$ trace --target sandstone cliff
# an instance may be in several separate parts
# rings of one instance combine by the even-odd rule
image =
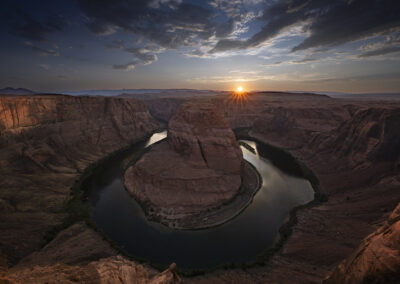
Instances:
[[[60,224],[65,216],[63,206],[70,197],[70,189],[84,168],[108,154],[144,137],[152,133],[158,126],[143,103],[133,100],[116,99],[100,97],[74,97],[58,95],[44,95],[40,96],[0,97],[0,232],[0,248],[7,257],[9,262],[14,263],[34,250],[39,248],[44,242],[44,237],[49,229]]]
[[[297,223],[293,228],[293,232],[279,253],[275,255],[268,264],[268,269],[256,269],[250,272],[235,270],[198,278],[191,281],[195,283],[218,283],[222,282],[239,283],[321,283],[328,273],[357,248],[362,240],[378,228],[389,217],[389,213],[400,201],[400,171],[398,154],[400,133],[398,129],[400,103],[374,102],[374,107],[367,101],[339,100],[315,97],[307,99],[303,96],[279,96],[266,94],[252,97],[247,105],[239,107],[226,106],[220,99],[220,105],[224,108],[231,125],[250,127],[250,134],[264,142],[287,150],[314,172],[319,181],[320,187],[329,197],[328,201],[296,212]]]
[[[125,184],[129,193],[140,201],[150,217],[172,226],[180,226],[181,220],[192,215],[215,208],[231,200],[239,191],[244,163],[241,151],[233,133],[222,115],[214,105],[209,103],[194,102],[182,104],[169,122],[168,133],[168,141],[153,146],[151,150],[142,157],[135,165],[127,169],[125,176]]]
[[[120,256],[115,256],[101,259],[97,261],[93,261],[86,265],[69,265],[62,263],[56,262],[48,266],[37,266],[25,268],[14,268],[4,277],[0,277],[0,282],[14,284],[29,284],[46,283],[51,284],[66,283],[72,283],[121,284],[133,283],[144,284],[171,284],[180,283],[181,279],[177,275],[174,270],[174,266],[160,273],[129,260]]]
[[[398,163],[400,155],[400,136],[398,131],[400,128],[400,109],[391,109],[374,107],[363,110],[356,111],[351,119],[347,120],[327,136],[318,137],[314,143],[316,145],[323,150],[328,149],[338,157],[347,157],[348,161],[351,165],[360,167],[361,164],[367,165],[376,162],[383,162]]]
[[[176,152],[181,155],[190,163],[194,166],[201,166],[226,173],[240,174],[243,164],[242,153],[240,149],[233,133],[221,112],[217,110],[216,106],[210,103],[192,102],[194,103],[186,103],[180,106],[170,121],[168,127],[168,141],[171,148]]]
[[[324,97],[265,93],[253,95],[244,106],[227,105],[224,98],[205,99],[213,102],[224,114],[231,127],[249,127],[257,138],[288,150],[314,171],[320,181],[321,187],[329,196],[329,202],[297,211],[297,224],[281,251],[273,257],[267,267],[244,271],[236,269],[190,279],[189,282],[212,283],[320,283],[333,268],[360,246],[366,253],[374,252],[378,244],[383,246],[377,251],[393,251],[392,240],[396,241],[398,228],[386,225],[359,245],[361,241],[389,218],[390,212],[400,200],[399,148],[398,113],[400,103],[374,102],[374,107],[367,101],[336,100]],[[13,97],[0,97],[0,249],[0,280],[41,282],[28,277],[34,275],[46,281],[78,281],[77,272],[90,269],[98,280],[98,266],[122,279],[131,274],[122,271],[135,271],[136,275],[145,275],[137,263],[132,263],[116,257],[117,252],[95,232],[80,224],[63,231],[49,244],[40,250],[45,232],[50,228],[60,224],[64,216],[61,209],[69,196],[71,186],[86,166],[113,151],[150,133],[157,126],[142,103],[132,100],[60,96]],[[379,262],[369,254],[362,254],[347,259],[334,275],[343,277],[341,267],[350,270],[361,268],[366,272],[381,268]],[[156,102],[153,109],[167,121],[181,102]],[[143,266],[150,278],[154,276],[151,268]],[[7,277],[7,261],[12,279]]]
[[[376,231],[364,239],[361,245],[344,261],[340,264],[324,282],[325,284],[336,283],[351,284],[364,283],[398,283],[400,276],[400,202],[388,219],[385,224]]]

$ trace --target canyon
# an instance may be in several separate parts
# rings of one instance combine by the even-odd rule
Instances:
[[[283,247],[262,266],[246,269],[217,270],[205,275],[182,279],[191,283],[262,283],[321,283],[324,279],[328,283],[361,283],[373,279],[390,281],[399,277],[399,228],[398,209],[391,213],[400,200],[400,102],[374,101],[373,107],[369,101],[334,99],[321,95],[260,92],[250,94],[246,104],[235,104],[225,95],[203,98],[160,98],[141,101],[129,98],[77,97],[59,95],[11,96],[0,96],[0,279],[10,283],[61,282],[82,282],[86,279],[111,279],[122,282],[136,281],[146,283],[161,277],[158,283],[170,283],[182,281],[175,273],[174,266],[161,273],[148,265],[127,259],[94,229],[83,222],[68,221],[65,205],[73,198],[71,189],[87,167],[116,151],[148,136],[163,123],[168,123],[180,105],[189,100],[194,104],[206,101],[222,112],[231,128],[244,130],[249,136],[287,151],[313,171],[319,181],[319,188],[329,199],[325,202],[317,202],[296,211],[296,223]],[[374,256],[376,251],[388,258],[384,270]]]
[[[243,191],[255,191],[257,186],[253,189],[248,183],[256,185],[257,175],[249,165],[244,162],[240,148],[233,132],[220,111],[216,108],[214,104],[202,102],[185,102],[178,108],[169,122],[167,140],[155,145],[134,165],[128,168],[125,174],[125,185],[129,193],[142,203],[148,217],[175,228],[195,229],[214,224],[210,216],[220,215],[225,221],[227,217],[222,214],[215,214],[214,210],[225,211],[221,207],[228,203],[232,205],[232,200]],[[238,207],[237,211],[241,211],[243,207]],[[245,199],[243,206],[248,203]]]

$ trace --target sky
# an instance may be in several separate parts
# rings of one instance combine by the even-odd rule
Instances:
[[[94,89],[183,88],[231,90],[241,85],[247,90],[312,91],[359,93],[374,92],[400,92],[400,0],[210,0],[206,1],[184,0],[26,0],[2,0],[0,6],[0,32],[1,36],[0,53],[0,87],[21,87],[50,92]]]

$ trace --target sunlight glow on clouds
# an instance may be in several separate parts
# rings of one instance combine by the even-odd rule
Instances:
[[[94,88],[107,88],[117,84],[132,88],[190,87],[223,88],[230,82],[249,82],[248,88],[285,88],[285,83],[292,88],[299,88],[326,90],[334,88],[333,81],[347,82],[348,89],[355,90],[358,83],[360,91],[376,91],[383,88],[389,91],[400,91],[400,72],[397,67],[400,60],[400,2],[392,0],[221,0],[196,1],[186,0],[131,0],[99,1],[92,0],[58,1],[43,0],[40,6],[34,1],[16,0],[2,3],[1,31],[4,44],[0,47],[2,51],[1,85],[22,85],[33,88],[46,86],[46,82],[52,81],[52,89],[62,89],[71,83],[75,89],[87,86]],[[35,71],[35,66],[41,68],[40,77]],[[15,78],[27,78],[22,83]],[[271,86],[271,81],[280,83]],[[364,84],[367,79],[372,84]]]

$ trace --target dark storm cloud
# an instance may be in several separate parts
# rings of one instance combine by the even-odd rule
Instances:
[[[400,2],[397,0],[356,0],[342,3],[341,5],[333,6],[327,13],[323,13],[316,18],[312,23],[309,30],[312,34],[299,45],[292,50],[298,50],[322,46],[331,46],[340,44],[372,35],[376,33],[387,32],[390,28],[400,27]]]
[[[65,25],[65,21],[63,17],[59,15],[54,15],[48,16],[43,22],[37,19],[16,5],[12,9],[13,13],[11,22],[10,31],[13,34],[32,41],[44,41],[48,35],[52,33],[61,31]]]
[[[225,35],[232,30],[230,21],[226,25],[218,26],[213,23],[213,19],[215,15],[212,10],[198,5],[172,0],[155,1],[133,0],[99,1],[91,0],[80,0],[80,7],[88,19],[87,27],[94,33],[101,35],[115,32],[117,30],[121,30],[145,38],[166,48],[176,48],[183,45],[186,46],[197,44],[200,40],[207,40],[216,33]]]
[[[335,1],[329,0],[289,0],[285,1],[277,1],[272,4],[267,6],[262,17],[259,19],[267,22],[260,31],[246,40],[234,40],[224,39],[219,41],[214,48],[210,51],[211,53],[236,49],[243,49],[255,47],[268,40],[278,35],[285,30],[295,25],[305,24],[305,28],[309,35],[303,42],[293,48],[293,51],[319,47],[329,47],[341,44],[376,34],[388,32],[394,28],[400,29],[400,1],[396,0],[339,0]]]

